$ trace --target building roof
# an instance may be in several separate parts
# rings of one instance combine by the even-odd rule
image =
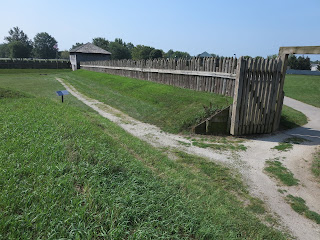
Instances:
[[[206,52],[204,52],[198,55],[200,56],[197,57],[212,57],[212,55],[205,51]]]
[[[77,47],[70,50],[70,53],[89,53],[100,54],[111,55],[111,53],[101,48],[96,46],[93,44],[88,42],[88,43],[85,44]]]

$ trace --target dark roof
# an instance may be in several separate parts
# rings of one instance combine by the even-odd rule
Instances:
[[[202,53],[197,57],[212,57],[212,55],[207,52],[204,52]]]
[[[86,44],[79,46],[70,50],[70,53],[91,53],[102,54],[111,55],[111,53],[99,47],[98,47],[91,43],[86,43]]]

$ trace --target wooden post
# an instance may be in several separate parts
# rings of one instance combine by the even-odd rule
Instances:
[[[242,95],[244,76],[246,64],[246,60],[241,57],[238,61],[237,67],[237,71],[235,83],[235,87],[233,99],[232,112],[231,121],[230,134],[234,135],[238,135],[239,131],[239,120],[240,110]]]

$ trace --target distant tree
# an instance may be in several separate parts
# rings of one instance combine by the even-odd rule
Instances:
[[[131,53],[132,51],[132,50],[135,46],[130,42],[126,44],[126,46]]]
[[[217,58],[215,57],[219,57],[219,55],[212,53],[211,52],[212,57]]]
[[[320,71],[320,63],[317,67],[317,70]]]
[[[4,38],[7,41],[10,55],[11,57],[19,55],[19,58],[26,58],[31,56],[32,47],[32,42],[24,32],[17,27],[14,27],[8,31],[9,35]]]
[[[255,59],[263,59],[263,57],[261,56],[256,56]]]
[[[185,52],[178,51],[174,51],[171,49],[163,56],[166,58],[189,58],[191,57],[189,53]]]
[[[274,55],[268,55],[267,58],[270,59],[275,59],[279,56],[276,54],[272,54]]]
[[[9,56],[12,58],[21,58],[19,59],[28,58],[30,56],[30,52],[28,48],[20,41],[13,41],[8,44],[9,54]]]
[[[108,51],[109,50],[109,46],[110,42],[104,38],[100,37],[96,37],[98,38],[93,38],[92,41],[93,44],[103,49]]]
[[[124,59],[129,59],[131,58],[131,54],[128,48],[127,48],[123,45],[118,42],[110,42],[108,51],[109,50],[112,53],[111,58],[115,60]]]
[[[149,58],[152,59],[162,58],[163,56],[163,51],[159,49],[153,49],[150,53]]]
[[[69,59],[70,53],[69,55],[69,51],[65,50],[66,51],[61,51],[60,54],[60,59]]]
[[[69,49],[71,50],[77,47],[84,45],[84,43],[81,43],[77,42],[76,44],[72,45],[73,46]]]
[[[310,58],[308,57],[304,58],[306,57],[299,56],[298,58],[294,55],[289,55],[288,60],[288,67],[289,65],[290,69],[303,70],[309,70],[311,69],[311,65]]]
[[[311,70],[311,65],[310,58],[308,57],[305,58],[300,56],[298,58],[298,69],[303,70]]]
[[[287,66],[291,68],[289,69],[298,69],[298,61],[296,56],[294,55],[289,55],[287,64],[289,65]]]
[[[251,56],[247,55],[242,57],[245,59],[253,58]]]
[[[145,60],[150,58],[150,54],[153,49],[154,51],[154,48],[152,47],[142,45],[139,45],[135,46],[132,50],[132,59],[136,60],[140,60],[145,59]]]
[[[9,58],[10,56],[10,51],[8,47],[8,44],[4,43],[2,44],[0,44],[0,58]]]
[[[57,46],[57,42],[54,37],[45,32],[43,32],[36,34],[36,36],[34,38],[34,49],[33,51],[36,58],[46,59],[55,58],[57,57],[58,48]]]

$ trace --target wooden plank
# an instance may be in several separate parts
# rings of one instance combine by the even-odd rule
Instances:
[[[249,132],[255,134],[253,133],[257,133],[256,131],[258,123],[258,118],[259,110],[258,108],[260,99],[261,91],[261,85],[262,87],[261,78],[261,71],[262,59],[258,59],[257,64],[255,68],[255,96],[253,100],[252,115],[251,117],[252,121],[250,125]]]
[[[240,124],[242,125],[241,130],[241,134],[246,134],[246,128],[248,124],[248,106],[249,100],[251,96],[251,84],[252,72],[253,60],[254,59],[250,58],[248,60],[247,72],[245,76],[244,86],[244,93],[242,103],[242,116],[240,119]]]
[[[320,46],[294,46],[290,47],[280,47],[279,50],[279,56],[281,56],[285,54],[320,54]]]
[[[235,82],[235,89],[232,107],[231,123],[230,130],[230,134],[233,135],[238,135],[239,133],[239,116],[241,103],[243,88],[243,84],[246,65],[246,61],[241,57],[240,58],[237,67],[237,74]]]
[[[272,131],[276,131],[279,127],[281,115],[282,108],[284,95],[283,89],[285,78],[285,77],[287,66],[288,55],[286,55],[282,57],[278,60],[281,62],[281,66],[279,66],[279,68],[281,67],[280,78],[280,82],[279,91],[278,89],[279,95],[277,101],[278,101],[276,107],[275,120],[272,129]]]
[[[265,91],[264,98],[265,96],[263,106],[264,106],[263,111],[263,117],[261,120],[261,133],[266,133],[266,126],[265,126],[267,118],[268,118],[269,105],[270,87],[270,79],[269,72],[270,74],[270,69],[273,63],[274,62],[270,59],[268,62],[268,64],[265,75],[266,79]]]
[[[272,132],[272,128],[275,120],[276,107],[276,103],[279,96],[279,91],[281,79],[281,63],[280,65],[278,59],[275,60],[275,62],[273,70],[273,81],[271,93],[270,102],[270,114],[269,119],[267,119],[268,124],[267,128],[268,127],[267,131],[270,132]]]
[[[252,125],[252,111],[254,103],[255,96],[256,92],[255,87],[256,75],[255,77],[257,64],[257,59],[252,59],[252,64],[250,68],[249,88],[248,96],[248,100],[246,121],[245,130],[245,134],[249,134],[250,132],[250,125]]]

